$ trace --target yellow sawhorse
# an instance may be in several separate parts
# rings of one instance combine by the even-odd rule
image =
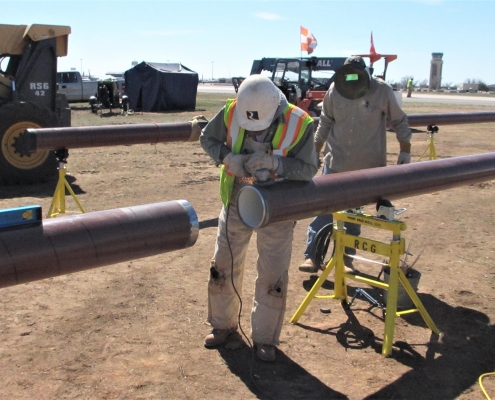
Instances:
[[[439,331],[400,267],[400,256],[405,253],[405,241],[401,236],[401,231],[406,230],[406,224],[396,220],[385,220],[369,215],[344,212],[333,213],[334,222],[333,229],[334,253],[317,280],[290,320],[291,324],[297,323],[304,312],[314,298],[325,299],[338,299],[348,304],[346,278],[388,291],[387,292],[387,302],[385,312],[385,324],[382,355],[386,357],[391,355],[392,349],[395,322],[396,318],[409,313],[419,312],[432,332],[439,335]],[[344,264],[345,247],[350,247],[388,257],[390,273],[388,283],[358,275],[345,273]],[[393,237],[391,243],[385,243],[361,237],[346,234],[343,222],[349,222],[375,228],[392,231]],[[397,311],[397,303],[399,283],[403,286],[413,302],[416,308],[401,311]],[[335,271],[333,295],[317,295],[319,290],[333,269]]]
[[[419,162],[425,156],[428,151],[429,151],[429,160],[435,160],[437,159],[437,155],[434,143],[434,135],[439,129],[437,126],[433,125],[428,125],[427,129],[429,133],[429,144],[427,147],[420,156],[418,160]]]
[[[64,214],[66,211],[65,190],[67,189],[70,194],[76,203],[82,213],[85,213],[84,209],[66,179],[67,170],[65,165],[67,161],[66,160],[68,156],[68,151],[65,149],[60,149],[55,152],[59,165],[58,169],[59,175],[57,184],[51,204],[49,210],[47,214],[47,218],[55,217],[60,214]]]

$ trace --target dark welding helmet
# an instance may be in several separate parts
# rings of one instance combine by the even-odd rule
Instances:
[[[344,97],[353,100],[361,97],[370,89],[370,74],[362,57],[358,56],[352,56],[347,58],[343,66],[336,71],[335,76],[335,87],[338,93]]]

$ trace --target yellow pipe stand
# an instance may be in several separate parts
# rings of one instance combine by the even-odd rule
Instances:
[[[421,155],[418,160],[419,162],[424,157],[428,150],[429,150],[429,160],[435,160],[437,159],[437,155],[434,143],[434,132],[431,132],[430,130],[429,137],[429,144],[422,154]]]
[[[59,177],[52,201],[47,215],[47,218],[55,217],[60,214],[64,214],[66,212],[65,191],[66,188],[75,201],[81,212],[86,213],[66,179],[66,167],[63,162],[59,162]]]
[[[432,331],[439,335],[439,331],[403,272],[400,268],[400,256],[405,253],[405,240],[400,237],[401,231],[406,230],[406,224],[396,220],[386,220],[365,214],[357,214],[345,212],[333,213],[334,223],[332,236],[334,241],[334,254],[325,266],[324,270],[290,320],[290,323],[296,323],[314,298],[325,299],[337,299],[348,304],[346,278],[382,289],[387,291],[387,303],[385,311],[385,322],[384,337],[382,349],[382,355],[386,357],[391,355],[393,342],[395,319],[402,315],[414,312],[420,312],[425,322]],[[364,251],[385,256],[390,260],[388,266],[390,270],[389,283],[356,275],[346,273],[344,267],[344,257],[345,247],[351,247]],[[344,222],[348,222],[386,230],[393,232],[393,238],[390,244],[347,234],[344,227]],[[403,286],[416,308],[397,312],[397,303],[399,282]],[[333,269],[335,271],[333,295],[317,295],[319,290]]]

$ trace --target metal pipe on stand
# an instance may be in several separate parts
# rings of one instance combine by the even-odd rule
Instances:
[[[274,223],[302,219],[349,209],[378,202],[383,199],[391,200],[404,198],[495,179],[495,152],[401,165],[398,165],[332,174],[315,177],[310,182],[287,181],[267,186],[246,186],[240,189],[237,200],[237,206],[240,218],[248,227],[259,228]]]
[[[475,112],[471,113],[443,113],[421,114],[407,114],[409,127],[425,127],[429,125],[453,125],[473,123],[495,122],[495,112]],[[319,117],[314,118],[316,126],[319,122]]]
[[[199,223],[195,210],[185,199],[88,213],[45,220],[35,226],[0,231],[0,288],[71,273],[187,248],[194,245],[198,237]]]
[[[125,125],[95,126],[52,128],[28,129],[20,135],[15,144],[16,151],[23,155],[28,155],[41,150],[55,150],[63,148],[70,149],[81,148],[154,143],[198,141],[202,128],[208,124],[206,120],[195,119],[190,122],[176,123],[133,124]]]
[[[16,151],[22,155],[27,156],[37,151],[46,150],[69,149],[152,143],[159,143],[183,141],[197,141],[203,128],[208,122],[201,117],[197,117],[192,122],[175,123],[134,124],[126,125],[97,126],[52,128],[28,129],[17,138],[15,145]],[[476,112],[471,113],[421,114],[408,114],[408,122],[411,127],[444,124],[457,124],[495,122],[495,112]],[[319,123],[319,118],[315,118],[315,125]]]

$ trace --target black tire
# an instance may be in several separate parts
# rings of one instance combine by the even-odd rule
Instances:
[[[0,157],[0,181],[4,184],[28,184],[45,182],[54,176],[58,174],[57,167],[57,163],[54,151],[40,151],[28,156],[21,156],[15,149],[15,141],[18,136],[27,129],[34,128],[55,127],[59,126],[59,120],[55,113],[45,107],[29,102],[12,102],[0,107],[0,142],[1,146]]]

